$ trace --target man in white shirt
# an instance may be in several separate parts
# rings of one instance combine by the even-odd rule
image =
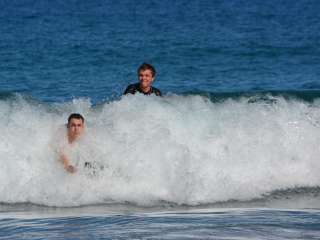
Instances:
[[[82,115],[77,113],[73,113],[68,117],[66,140],[67,140],[67,144],[71,146],[74,145],[81,136],[83,133],[85,129],[85,124],[84,119]],[[75,173],[77,170],[76,166],[72,163],[69,157],[66,152],[63,151],[63,149],[59,149],[60,161],[62,162],[64,169],[70,173]]]

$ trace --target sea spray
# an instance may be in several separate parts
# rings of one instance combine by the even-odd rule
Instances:
[[[28,202],[52,206],[75,206],[91,204],[132,202],[141,205],[156,205],[166,202],[177,204],[195,205],[236,200],[246,201],[262,197],[274,191],[300,187],[318,187],[320,183],[319,170],[319,155],[320,129],[317,122],[320,117],[319,102],[309,103],[297,100],[284,99],[280,96],[252,102],[252,98],[227,99],[220,102],[213,102],[206,97],[194,95],[184,96],[171,95],[161,98],[136,95],[128,96],[96,106],[91,106],[90,101],[85,99],[77,99],[71,102],[56,104],[43,104],[21,98],[0,101],[0,127],[1,131],[0,154],[0,202],[9,203]],[[80,166],[76,175],[65,172],[51,146],[54,137],[58,129],[64,128],[68,115],[73,112],[80,112],[86,119],[86,131],[79,143],[79,155],[83,162],[99,162],[104,168],[93,173]]]

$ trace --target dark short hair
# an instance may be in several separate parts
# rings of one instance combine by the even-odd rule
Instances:
[[[77,113],[72,113],[68,118],[68,125],[70,123],[71,119],[81,119],[84,124],[84,118],[81,114]]]
[[[144,64],[140,65],[137,71],[137,72],[139,76],[140,71],[150,70],[152,73],[153,78],[156,74],[156,71],[154,67],[150,64],[146,63],[142,63]]]

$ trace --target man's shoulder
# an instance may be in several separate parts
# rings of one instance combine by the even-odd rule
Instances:
[[[130,94],[128,93],[135,94],[139,89],[139,83],[135,83],[133,84],[129,84],[126,89],[124,93],[125,94]]]
[[[54,151],[59,152],[68,144],[66,125],[62,125],[56,128],[54,133],[51,137],[50,142],[49,140],[49,145]]]
[[[162,96],[162,94],[160,90],[158,88],[152,87],[152,92],[157,96]]]

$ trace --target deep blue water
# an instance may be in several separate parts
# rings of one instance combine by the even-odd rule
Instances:
[[[272,0],[268,1],[248,0],[174,0],[139,0],[90,0],[41,0],[0,0],[0,164],[0,239],[279,239],[320,239],[319,159],[320,121],[320,0]],[[97,143],[91,158],[109,160],[110,173],[97,180],[81,176],[74,181],[55,169],[45,146],[54,128],[64,123],[67,116],[74,111],[83,113],[88,121],[89,132],[96,132]],[[137,81],[137,68],[143,61],[154,65],[157,71],[155,86],[163,91],[164,99],[147,98],[140,96],[121,97],[127,85]]]
[[[149,62],[155,65],[158,72],[156,85],[165,93],[177,93],[193,91],[221,92],[269,90],[312,90],[320,88],[319,78],[320,72],[319,67],[320,49],[319,17],[320,2],[305,0],[294,2],[288,0],[280,1],[271,0],[267,2],[234,0],[230,1],[167,1],[73,1],[17,1],[1,1],[0,23],[1,75],[1,91],[22,92],[42,101],[64,101],[80,97],[88,97],[94,102],[100,102],[106,99],[113,99],[121,95],[127,84],[136,81],[136,69],[143,62]]]

